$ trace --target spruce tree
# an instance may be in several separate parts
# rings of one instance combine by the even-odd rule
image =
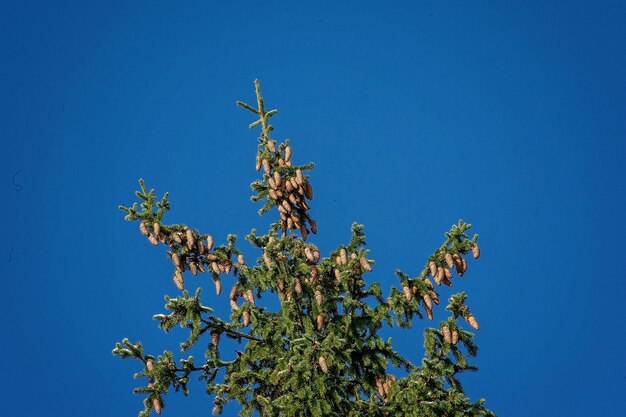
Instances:
[[[379,283],[369,283],[367,277],[374,264],[367,249],[363,225],[353,224],[351,240],[324,257],[310,238],[319,230],[309,211],[314,194],[309,174],[314,164],[296,165],[289,141],[278,143],[272,138],[270,120],[278,110],[266,111],[259,85],[255,80],[256,106],[236,102],[256,117],[249,128],[260,127],[256,168],[263,177],[252,183],[253,200],[263,204],[258,213],[275,217],[264,235],[253,229],[245,238],[258,250],[258,260],[246,262],[232,234],[220,245],[212,236],[185,224],[168,224],[163,220],[170,207],[167,193],[158,201],[152,188],[149,192],[142,180],[136,195],[142,201],[129,207],[120,206],[129,221],[139,221],[139,230],[153,246],[164,246],[172,263],[173,283],[180,293],[175,297],[166,296],[165,313],[153,316],[166,333],[177,325],[189,330],[188,339],[179,344],[182,352],[201,342],[206,344],[205,356],[200,362],[191,356],[175,361],[173,352],[166,351],[157,356],[146,352],[141,344],[124,339],[113,350],[114,355],[138,360],[141,369],[134,375],[146,382],[134,392],[144,396],[144,408],[138,416],[147,417],[153,409],[159,415],[165,407],[164,399],[171,389],[188,394],[188,380],[196,374],[214,400],[213,414],[221,414],[224,403],[238,401],[242,416],[318,417],[441,416],[493,416],[481,399],[473,403],[465,394],[457,375],[478,369],[467,361],[478,349],[467,326],[477,330],[480,326],[467,305],[467,296],[463,292],[452,295],[447,302],[448,319],[424,331],[425,355],[418,364],[395,350],[390,340],[384,341],[379,334],[384,325],[410,328],[414,319],[430,318],[440,302],[439,289],[467,272],[469,256],[478,259],[480,252],[476,234],[470,239],[467,234],[471,225],[460,220],[447,231],[443,243],[426,259],[423,268],[410,275],[396,269],[399,288],[392,287],[386,299]],[[229,302],[233,313],[227,318],[216,316],[201,296],[200,286],[212,278],[216,294],[209,303]],[[220,351],[225,336],[241,344],[235,353]],[[257,305],[257,300],[278,297],[278,309]],[[230,288],[221,296],[223,284]],[[187,290],[197,287],[192,296]]]

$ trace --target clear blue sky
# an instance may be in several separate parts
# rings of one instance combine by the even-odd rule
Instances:
[[[0,256],[0,287],[3,297],[0,394],[1,416],[136,416],[142,399],[132,394],[137,364],[112,357],[111,348],[124,337],[142,341],[148,351],[176,350],[181,333],[163,334],[150,316],[163,311],[163,293],[175,294],[164,249],[151,247],[116,206],[133,202],[138,177],[159,192],[170,191],[172,204],[169,222],[185,222],[223,240],[228,232],[243,236],[253,227],[266,230],[247,185],[254,179],[255,132],[248,131],[249,114],[233,105],[236,100],[253,101],[253,80],[259,77],[269,107],[277,107],[276,138],[293,140],[295,162],[315,161],[313,214],[321,231],[313,241],[326,251],[349,239],[351,222],[365,223],[371,257],[378,262],[370,279],[397,286],[393,271],[397,267],[414,276],[450,225],[461,218],[474,224],[484,254],[454,289],[464,290],[482,327],[478,334],[480,372],[462,378],[470,398],[485,397],[490,408],[501,416],[626,416],[626,362],[624,358],[624,237],[626,137],[626,11],[622,2],[380,2],[316,2],[308,7],[290,2],[102,2],[84,1],[38,2],[6,0],[0,3],[0,210],[4,225]],[[165,416],[206,416],[213,405],[196,383],[190,398],[170,394]],[[413,359],[423,356],[422,322],[410,332],[393,334],[400,350]],[[216,299],[210,289],[205,302],[227,313],[227,298]],[[259,255],[241,239],[249,259]],[[226,407],[225,416],[236,416],[237,407]]]

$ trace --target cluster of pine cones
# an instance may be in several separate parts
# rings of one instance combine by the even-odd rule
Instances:
[[[428,265],[430,274],[438,285],[444,284],[451,287],[452,285],[450,279],[453,279],[452,269],[455,269],[458,276],[461,277],[467,272],[468,265],[465,259],[458,253],[454,253],[445,251],[442,256],[439,256],[439,260],[440,266],[435,260],[431,260]],[[473,245],[471,249],[474,259],[478,259],[480,256],[480,249],[477,243],[473,241]]]
[[[317,225],[307,212],[310,208],[306,201],[313,199],[313,187],[304,177],[301,169],[295,169],[295,176],[293,168],[286,168],[292,166],[291,161],[292,150],[290,146],[284,146],[284,155],[277,151],[275,141],[269,139],[266,146],[272,157],[270,159],[262,158],[261,154],[257,155],[256,166],[257,171],[263,168],[268,185],[269,197],[275,201],[283,224],[283,230],[300,230],[302,237],[306,242],[309,231],[307,224],[309,224],[310,230],[313,234],[317,234]],[[271,160],[276,160],[278,166],[272,166]]]

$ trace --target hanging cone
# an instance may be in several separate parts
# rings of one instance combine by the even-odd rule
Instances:
[[[288,193],[291,193],[294,189],[294,187],[291,181],[291,179],[286,179],[285,182],[285,188]]]
[[[297,169],[296,172],[296,179],[297,185],[301,185],[304,183],[304,179],[302,173],[303,172],[299,169]]]
[[[439,281],[440,282],[445,278],[445,274],[444,269],[445,268],[439,267],[437,269],[437,278]]]
[[[479,325],[477,321],[474,316],[470,314],[466,317],[465,318],[468,323],[473,328],[476,330],[479,330]]]
[[[313,284],[317,282],[318,278],[318,271],[316,267],[317,266],[312,265],[311,267],[310,265],[311,280],[311,284]]]
[[[453,287],[453,285],[449,279],[445,276],[444,276],[441,281],[443,284],[449,287]]]
[[[323,296],[321,292],[322,291],[316,290],[315,293],[315,299],[318,306],[321,306],[323,302]]]
[[[283,222],[287,221],[287,217],[280,209],[281,208],[283,207],[281,206],[276,206],[279,208],[279,212],[280,217]]]
[[[214,273],[219,275],[221,272],[221,271],[217,263],[218,262],[213,261],[212,263],[211,261],[211,267]]]
[[[275,190],[276,194],[279,197],[277,198],[282,198],[283,196],[283,192],[280,190]]]
[[[279,158],[278,163],[280,167],[282,167],[286,165],[286,163],[283,158]]]
[[[166,244],[168,242],[166,237],[163,233],[159,233],[158,238],[158,239],[161,243]]]
[[[154,409],[157,414],[160,415],[162,410],[162,406],[161,401],[159,397],[155,397],[152,402],[153,406]],[[151,383],[148,384],[149,387],[153,387],[153,384]]]
[[[295,229],[294,224],[294,223],[291,217],[290,217],[286,219],[287,224],[287,228],[290,230],[291,230]]]
[[[270,190],[275,190],[277,188],[276,185],[276,184],[272,177],[269,177],[267,180],[269,187],[270,185]]]
[[[214,240],[212,236],[210,235],[208,235],[207,238],[207,249],[210,250],[212,249],[214,244]]]
[[[247,327],[250,323],[250,314],[246,309],[242,314],[243,323],[244,327]]]
[[[266,174],[269,174],[270,172],[270,165],[267,159],[263,159],[262,162],[262,166]]]
[[[276,153],[276,148],[275,141],[271,140],[269,142],[268,140],[267,146],[271,153]]]
[[[172,234],[172,238],[176,243],[181,244],[182,244],[182,233],[178,232],[176,232]]]
[[[292,152],[292,150],[290,146],[287,146],[285,149],[285,161],[288,162],[291,160]]]
[[[462,264],[463,272],[464,274],[467,270],[468,265],[466,260],[464,259],[466,258],[462,258]]]
[[[479,259],[480,255],[480,248],[478,244],[476,243],[474,243],[473,247],[472,245],[472,250],[473,258],[475,259]]]
[[[448,268],[444,268],[444,274],[445,278],[450,279],[454,278],[452,273]]]
[[[451,342],[454,346],[455,345],[458,343],[459,338],[459,334],[457,330],[455,328],[451,333]]]
[[[266,269],[271,269],[272,266],[271,261],[267,253],[265,253],[263,255],[263,259],[266,267],[268,268]]]
[[[284,280],[280,279],[278,282],[278,286],[279,292],[283,293],[285,289],[285,285]]]
[[[296,189],[297,193],[302,196],[302,195],[306,196],[305,191],[305,187],[301,186],[303,185],[298,185]]]
[[[220,271],[220,273],[225,273],[226,271],[225,265],[223,261],[219,263],[218,262],[218,267]]]
[[[238,257],[238,263],[241,265],[245,265],[245,260],[243,255],[241,254],[239,254]]]
[[[146,362],[146,367],[147,371],[152,371],[152,370],[154,367],[154,361],[152,359],[148,359]]]
[[[321,371],[325,373],[328,373],[328,366],[326,360],[324,356],[320,356],[318,361]]]
[[[288,212],[291,212],[291,207],[287,200],[282,200],[281,206]]]
[[[300,280],[297,278],[295,278],[294,281],[294,289],[295,291],[299,296],[302,292],[302,286]]]
[[[184,279],[182,273],[181,274],[180,270],[176,270],[173,277],[173,280],[177,288],[181,291],[185,290],[184,285]]]
[[[424,294],[422,297],[424,301],[425,306],[428,310],[432,310],[433,308],[433,302],[431,296],[428,294]]]
[[[324,317],[322,315],[318,315],[316,319],[316,324],[318,332],[320,330],[324,327],[325,321]]]
[[[274,174],[274,182],[276,186],[276,188],[280,188],[282,183],[282,179],[280,173],[277,171],[275,171]]]
[[[236,301],[234,300],[230,300],[230,306],[232,311],[236,311],[239,310],[239,306],[238,306]]]
[[[214,254],[210,253],[206,255],[206,260],[210,262],[217,261],[218,259],[218,257]]]
[[[229,294],[229,298],[232,300],[236,300],[238,297],[238,285],[235,283],[231,289],[230,293]]]
[[[340,271],[339,270],[335,268],[334,271],[335,278],[337,283],[340,284],[342,280],[341,277]]]
[[[199,271],[203,273],[205,273],[205,270],[203,265],[201,261],[200,263],[197,264],[198,268]]]
[[[305,225],[300,225],[300,227],[299,227],[302,237],[303,241],[306,241],[308,236],[308,230]]]
[[[417,286],[412,286],[411,289],[411,293],[412,291],[413,295],[417,294],[418,290]]]
[[[215,280],[214,283],[215,285],[216,295],[221,295],[222,289],[222,284],[220,280]]]
[[[298,190],[299,186],[298,181],[297,183],[296,177],[292,177],[290,180],[291,184],[293,190]]]
[[[289,202],[294,206],[298,205],[299,202],[295,194],[290,194],[288,198]]]
[[[377,378],[376,381],[376,386],[378,394],[382,397],[386,394],[385,393],[382,381],[381,380]]]
[[[436,278],[437,274],[437,266],[435,262],[434,261],[430,261],[429,263],[429,267],[430,273],[433,278]]]
[[[305,255],[308,261],[313,262],[315,262],[313,253],[309,247],[305,247],[304,250]]]
[[[191,261],[189,265],[189,268],[193,276],[197,276],[198,270],[197,264],[193,261]]]
[[[434,288],[434,286],[430,280],[429,281],[428,277],[424,277],[423,280],[426,284],[426,285],[432,289]]]
[[[232,266],[232,264],[229,260],[225,260],[223,261],[224,267],[224,269],[227,274],[229,274],[231,270]]]
[[[140,222],[139,227],[140,232],[145,236],[149,236],[150,232],[149,232],[145,223],[146,222]]]
[[[316,263],[318,262],[320,258],[320,254],[319,250],[315,249],[313,251],[314,262]]]
[[[431,294],[430,295],[432,300],[436,305],[439,305],[439,298],[437,293],[433,291],[429,293]]]
[[[311,231],[313,234],[317,234],[317,224],[315,220],[310,220],[310,225]]]
[[[362,269],[368,272],[372,272],[372,268],[369,262],[366,258],[363,257],[359,259],[360,264]]]
[[[453,268],[454,266],[454,262],[452,256],[448,251],[444,256],[445,261],[447,265],[449,268]]]
[[[338,265],[342,265],[341,257],[338,254],[335,258],[335,264]]]
[[[342,265],[346,265],[348,261],[347,254],[347,252],[345,248],[341,248],[340,251],[340,255],[341,263]]]
[[[181,261],[179,256],[177,253],[173,253],[171,258],[174,265],[178,268],[182,267],[181,266]]]
[[[410,302],[412,299],[413,298],[413,294],[411,290],[408,286],[403,286],[403,290],[406,300]]]
[[[203,240],[198,240],[196,244],[198,254],[204,254],[206,250],[206,248],[202,241]]]
[[[153,232],[155,236],[159,236],[161,232],[161,227],[159,223],[158,222],[154,222],[153,225]]]
[[[259,171],[261,168],[261,162],[260,155],[257,155],[256,158],[256,163],[255,167],[256,171]]]
[[[246,292],[248,302],[252,303],[251,304],[255,305],[255,301],[252,289],[248,289]]]
[[[304,191],[305,191],[305,195],[309,200],[313,200],[314,195],[313,190],[313,188],[311,184],[307,182]]]
[[[443,339],[445,343],[450,344],[452,343],[452,338],[450,328],[446,325],[445,324],[442,328]]]
[[[151,233],[148,237],[149,242],[155,246],[158,246],[159,242],[157,238],[152,234]]]
[[[211,342],[213,346],[218,346],[220,340],[220,336],[221,336],[219,332],[215,330],[211,330],[210,334]]]
[[[426,312],[429,319],[430,320],[432,321],[433,319],[432,309],[426,309]]]

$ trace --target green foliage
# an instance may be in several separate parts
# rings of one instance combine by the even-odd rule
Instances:
[[[425,357],[415,364],[394,349],[391,339],[384,341],[378,333],[386,326],[411,327],[415,319],[430,318],[440,298],[434,283],[452,286],[453,269],[459,277],[467,271],[467,262],[463,256],[470,252],[478,259],[477,234],[471,240],[466,233],[472,226],[460,220],[445,234],[445,242],[428,257],[424,268],[414,278],[397,269],[400,288],[392,287],[386,299],[379,283],[367,283],[366,275],[375,263],[369,257],[363,225],[353,224],[351,241],[323,257],[314,244],[306,242],[310,233],[317,234],[317,225],[309,213],[313,192],[308,173],[314,164],[293,165],[291,147],[288,141],[278,144],[269,136],[273,129],[269,122],[276,110],[266,112],[258,81],[254,81],[258,106],[236,103],[258,117],[249,128],[260,126],[262,132],[258,138],[257,171],[263,170],[262,178],[252,183],[253,200],[262,204],[259,214],[278,213],[279,219],[270,225],[267,234],[260,235],[253,229],[245,239],[261,253],[256,261],[248,265],[236,245],[236,235],[229,235],[225,244],[214,246],[213,237],[183,224],[164,224],[163,217],[170,208],[167,192],[158,203],[153,190],[147,191],[143,179],[136,194],[143,202],[119,209],[127,213],[125,220],[140,221],[140,230],[154,246],[165,245],[174,268],[173,279],[181,294],[175,298],[166,296],[165,313],[153,316],[167,333],[176,325],[189,330],[189,337],[179,345],[183,353],[208,335],[204,360],[196,365],[192,356],[175,361],[172,352],[166,351],[157,357],[145,353],[140,343],[134,344],[125,339],[112,350],[115,356],[139,360],[143,369],[134,376],[147,379],[148,384],[134,390],[145,397],[141,417],[165,407],[163,399],[172,388],[187,395],[189,377],[195,373],[206,385],[206,393],[214,397],[213,414],[220,414],[226,402],[235,401],[241,405],[240,416],[287,416],[492,416],[482,400],[472,402],[466,397],[458,376],[461,372],[478,370],[467,361],[478,353],[472,333],[460,327],[456,319],[462,317],[477,330],[478,325],[466,304],[467,296],[462,292],[451,296],[446,308],[452,315],[437,327],[424,330]],[[228,297],[233,312],[229,318],[216,317],[211,308],[202,304],[200,288],[191,297],[185,288],[185,272],[211,276],[219,296],[224,275],[233,275],[234,283]],[[220,345],[222,335],[234,340],[242,346],[228,361],[221,358]],[[256,305],[257,298],[277,296],[281,306],[275,311]],[[406,376],[398,378],[390,373],[394,368]]]

